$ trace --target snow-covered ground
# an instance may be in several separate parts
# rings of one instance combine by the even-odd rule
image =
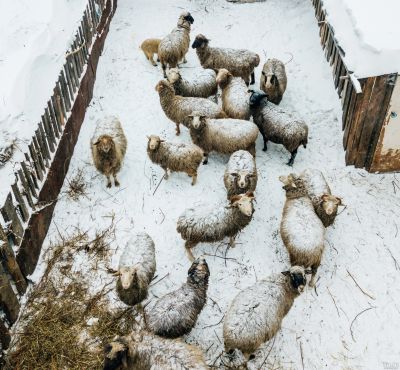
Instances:
[[[212,45],[250,49],[259,53],[263,61],[255,72],[258,80],[265,57],[277,57],[287,61],[293,53],[293,59],[287,66],[288,88],[280,106],[297,112],[310,126],[309,146],[299,150],[293,169],[286,166],[289,155],[281,146],[270,144],[267,153],[262,152],[262,139],[258,138],[256,159],[259,174],[254,219],[238,237],[236,248],[228,251],[227,259],[207,256],[211,274],[207,304],[200,316],[197,325],[185,339],[202,347],[210,365],[222,350],[222,317],[236,293],[271,273],[288,268],[288,256],[279,234],[279,227],[285,195],[278,180],[279,175],[314,167],[324,171],[334,193],[342,198],[346,205],[326,235],[326,246],[316,290],[307,289],[295,302],[275,340],[264,346],[254,361],[254,368],[273,369],[383,369],[383,362],[400,363],[400,348],[398,337],[400,322],[399,246],[400,182],[395,174],[375,175],[345,165],[342,143],[340,103],[333,86],[330,66],[326,62],[322,53],[313,8],[309,0],[272,0],[262,3],[235,5],[222,0],[178,0],[166,2],[162,0],[120,0],[99,65],[93,100],[87,112],[67,177],[71,180],[78,169],[83,169],[88,193],[77,201],[70,200],[63,192],[56,207],[53,222],[43,247],[43,253],[60,234],[72,234],[77,227],[94,233],[109,226],[113,216],[117,229],[114,256],[106,263],[115,269],[123,246],[133,232],[146,230],[156,243],[157,275],[165,278],[151,289],[149,297],[151,301],[176,288],[185,280],[189,263],[184,250],[184,244],[176,230],[176,220],[186,207],[203,203],[215,204],[226,196],[222,180],[227,157],[212,154],[208,166],[201,166],[197,183],[193,188],[187,175],[174,173],[156,189],[163,174],[163,170],[150,162],[146,154],[147,134],[158,134],[169,140],[191,141],[185,127],[180,137],[175,137],[175,125],[168,120],[161,109],[155,86],[162,76],[161,70],[150,65],[138,47],[145,38],[162,36],[174,27],[179,14],[187,8],[195,19],[191,38],[201,32],[212,40]],[[106,189],[106,179],[97,173],[91,161],[89,142],[97,119],[110,114],[120,116],[128,141],[127,157],[119,177],[121,188]],[[193,250],[195,254],[225,255],[226,245],[201,244]],[[100,270],[100,279],[87,275],[94,289],[100,289],[113,278]],[[195,52],[190,48],[187,64],[181,68],[186,75],[199,65]],[[76,261],[76,268],[84,271],[88,261],[80,254]],[[45,266],[43,259],[31,279],[38,280]],[[68,181],[64,181],[64,191],[68,190]]]
[[[399,41],[400,33],[400,24],[398,20],[400,9],[400,2],[397,0],[384,0],[380,1],[368,0],[324,0],[324,8],[327,12],[327,20],[333,27],[335,31],[335,36],[346,54],[344,59],[348,68],[352,71],[360,78],[400,72],[400,45]]]
[[[38,1],[24,0],[0,0],[1,13],[0,18],[0,154],[5,147],[15,144],[14,153],[10,161],[0,168],[1,183],[0,192],[0,204],[4,203],[5,197],[10,190],[10,186],[14,179],[15,164],[24,158],[23,153],[28,151],[28,147],[48,100],[51,96],[59,74],[65,61],[65,53],[69,47],[77,30],[88,0],[42,0]]]

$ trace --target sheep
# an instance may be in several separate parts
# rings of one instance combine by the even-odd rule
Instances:
[[[185,246],[187,255],[192,262],[194,259],[191,249],[201,242],[217,242],[222,240],[226,237],[230,238],[229,246],[234,247],[234,239],[238,233],[250,223],[254,210],[253,203],[254,195],[251,191],[245,194],[236,195],[230,198],[228,205],[226,202],[215,205],[204,205],[186,209],[179,218],[177,224],[177,231],[185,241]]]
[[[286,201],[284,206],[280,228],[280,233],[284,244],[289,254],[291,266],[298,265],[307,268],[311,267],[312,276],[308,286],[312,287],[315,286],[315,281],[317,270],[320,265],[324,248],[325,227],[315,212],[313,205],[309,197],[304,183],[302,179],[294,174],[286,176],[280,176],[279,180],[284,184],[283,188],[286,192]]]
[[[294,160],[297,154],[298,148],[301,144],[305,149],[308,142],[308,127],[304,121],[295,117],[273,104],[268,102],[266,94],[258,92],[252,91],[250,98],[250,105],[254,121],[263,137],[264,143],[263,151],[267,151],[267,143],[269,140],[277,144],[281,144],[291,153],[291,157],[286,165],[293,166]]]
[[[153,163],[158,164],[164,169],[165,173],[164,178],[168,179],[169,175],[169,171],[180,172],[186,172],[188,176],[192,178],[192,185],[195,185],[197,178],[197,171],[203,157],[203,151],[197,146],[192,144],[176,143],[167,142],[156,135],[148,136],[147,152],[150,159]]]
[[[277,59],[273,58],[267,60],[263,67],[262,73],[260,79],[260,89],[266,93],[268,100],[277,105],[281,102],[284,93],[286,89],[287,83],[287,78],[284,63]]]
[[[182,77],[180,72],[178,68],[172,68],[167,71],[167,79],[173,86],[176,94],[185,97],[196,97],[207,98],[211,96],[215,96],[217,93],[216,72],[211,69],[203,69],[193,77],[189,80]]]
[[[300,175],[300,177],[303,181],[308,194],[313,204],[316,213],[321,220],[324,226],[327,227],[333,224],[337,214],[338,206],[342,206],[342,199],[331,194],[330,188],[322,172],[316,169],[305,169]]]
[[[120,299],[127,305],[135,305],[146,299],[149,285],[154,276],[156,268],[155,253],[155,248],[153,240],[148,234],[141,232],[131,237],[126,245],[124,250],[120,258],[119,262],[117,286],[117,292]]]
[[[240,350],[247,359],[263,343],[273,338],[280,328],[283,319],[287,314],[294,303],[294,299],[302,293],[306,284],[306,274],[311,272],[306,270],[301,266],[292,266],[290,269],[279,274],[273,274],[261,280],[239,292],[232,302],[224,317],[223,330],[224,346],[228,354],[233,354],[235,350]]]
[[[249,120],[251,115],[250,110],[249,95],[247,87],[242,78],[233,76],[228,70],[221,68],[217,75],[216,80],[222,91],[221,100],[222,98],[222,108],[229,117],[238,119]]]
[[[113,116],[109,116],[101,120],[97,121],[95,130],[91,140],[91,150],[94,164],[98,171],[104,174],[107,178],[107,186],[109,189],[112,185],[111,180],[111,175],[113,175],[115,187],[120,185],[116,175],[120,171],[127,147],[127,140],[119,120]]]
[[[154,60],[153,58],[154,54],[158,54],[158,48],[161,41],[161,39],[154,38],[150,38],[143,41],[140,47],[140,48],[143,52],[148,60],[153,66],[157,66],[157,64]]]
[[[164,78],[167,78],[166,73],[167,64],[171,68],[177,67],[179,61],[182,60],[186,64],[186,60],[185,56],[188,51],[190,43],[190,33],[191,25],[195,21],[189,12],[183,12],[178,19],[177,27],[173,29],[170,33],[161,40],[158,49],[158,54],[162,67]]]
[[[227,117],[224,111],[215,103],[208,99],[195,97],[183,97],[175,94],[173,86],[166,80],[161,80],[156,86],[156,90],[159,94],[161,107],[168,118],[176,124],[176,135],[180,135],[180,123],[187,127],[188,123],[187,118],[195,111],[199,112],[206,117],[215,118],[223,118]]]
[[[208,370],[209,368],[206,363],[202,352],[198,347],[186,343],[179,339],[169,339],[160,337],[145,331],[140,332],[132,332],[130,335],[122,337],[115,337],[112,342],[105,345],[104,350],[105,359],[103,369],[106,370],[128,369],[143,370],[181,370],[185,369],[198,370]]]
[[[208,266],[204,258],[200,257],[195,260],[188,271],[188,275],[187,282],[178,289],[160,298],[146,316],[146,322],[150,330],[156,334],[164,337],[175,338],[189,333],[196,323],[198,317],[206,303],[207,297],[208,280],[210,275]]]
[[[251,74],[251,80],[250,85],[255,83],[254,69],[259,65],[260,59],[259,55],[248,50],[242,49],[216,48],[209,47],[209,40],[203,34],[198,34],[195,39],[192,45],[192,48],[196,49],[196,53],[203,68],[210,68],[216,70],[216,71],[222,68],[229,70],[233,76],[243,78],[248,86]]]
[[[224,184],[227,190],[228,199],[234,195],[242,194],[249,191],[254,192],[256,188],[258,178],[257,173],[256,164],[253,156],[248,151],[240,150],[232,154],[228,162],[224,175]]]
[[[249,151],[255,157],[255,144],[258,134],[258,127],[249,121],[234,119],[210,119],[198,112],[195,112],[187,118],[189,118],[189,123],[190,135],[194,144],[198,145],[204,152],[204,159],[203,164],[208,164],[208,156],[210,152],[214,151],[225,154],[230,154],[238,150],[243,149]]]

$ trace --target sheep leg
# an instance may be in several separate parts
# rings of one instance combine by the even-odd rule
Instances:
[[[114,175],[113,173],[114,183],[116,187],[120,186],[120,184],[118,180],[117,181],[117,177],[115,173]]]
[[[251,144],[247,149],[247,151],[251,154],[252,154],[253,157],[255,157],[255,143]]]
[[[254,69],[253,72],[251,74],[251,80],[250,84],[253,85],[255,82],[255,78]]]
[[[312,267],[311,265],[311,272],[312,270],[311,278],[309,282],[309,286],[312,287],[314,287],[316,282],[315,279],[316,281],[316,276],[318,267],[317,265],[313,265]]]
[[[208,153],[204,152],[203,157],[204,155],[203,165],[206,165],[208,162]]]
[[[153,58],[153,54],[149,55],[148,59],[153,66],[157,66],[157,65]]]
[[[292,166],[293,166],[294,160],[297,154],[297,147],[295,150],[291,152],[291,157],[288,163],[287,164],[287,165]]]
[[[111,181],[111,177],[109,173],[107,176],[106,174],[107,180],[107,188],[111,188],[112,184]]]
[[[229,248],[234,248],[235,246],[235,239],[232,235],[229,239]]]
[[[192,183],[191,184],[192,186],[196,184],[197,178],[197,171],[189,171],[188,173],[188,177],[189,175],[192,179]]]
[[[176,123],[176,134],[177,136],[180,135],[180,124],[178,123]]]
[[[162,64],[161,62],[162,66],[163,74],[164,78],[167,78],[166,71],[166,67],[167,67],[165,63],[162,62]]]
[[[190,261],[192,262],[196,259],[195,258],[193,254],[191,249],[196,245],[195,243],[191,242],[189,240],[185,242],[185,247],[186,253]]]
[[[164,172],[165,170],[164,178],[166,181],[169,177],[169,175],[168,168],[164,168],[163,166]]]

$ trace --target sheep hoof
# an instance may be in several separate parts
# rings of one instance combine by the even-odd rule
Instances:
[[[267,151],[267,147],[265,147],[261,150],[265,152]]]
[[[120,186],[120,184],[116,179],[115,181],[115,186],[118,187]]]
[[[110,181],[108,184],[107,182],[107,188],[111,188],[112,185]]]
[[[155,63],[151,64],[156,67],[157,67],[157,64]]]
[[[203,163],[203,165],[207,165],[208,164],[208,160],[204,160]]]

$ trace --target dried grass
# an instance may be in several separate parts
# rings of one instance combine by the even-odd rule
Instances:
[[[41,281],[31,291],[25,308],[20,319],[20,332],[15,333],[5,369],[47,369],[101,369],[103,362],[102,350],[104,345],[116,335],[125,335],[134,329],[137,325],[135,318],[137,313],[134,308],[120,309],[110,309],[107,295],[114,287],[113,281],[105,285],[102,290],[94,293],[89,288],[89,283],[81,273],[72,270],[74,254],[83,251],[89,259],[99,261],[107,255],[110,237],[113,237],[114,227],[113,222],[110,227],[103,231],[98,233],[93,240],[88,240],[88,232],[78,231],[68,238],[60,236],[60,242],[49,250],[50,256],[47,260],[48,264]],[[95,266],[92,273],[96,273]]]
[[[79,168],[76,172],[73,178],[69,181],[67,177],[67,181],[69,185],[68,189],[66,191],[66,195],[67,193],[68,197],[75,201],[80,200],[78,199],[82,196],[87,196],[86,191],[86,187],[87,185],[84,177],[83,170],[82,168]]]

